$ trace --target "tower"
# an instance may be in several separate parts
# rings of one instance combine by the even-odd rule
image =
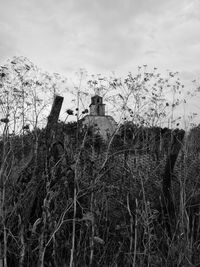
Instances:
[[[89,107],[90,107],[90,115],[93,116],[105,116],[105,104],[103,104],[103,98],[98,95],[96,95],[91,98],[91,103]]]
[[[108,141],[110,138],[114,133],[117,128],[117,125],[115,121],[111,116],[107,115],[105,115],[105,104],[103,104],[103,98],[96,94],[95,96],[91,97],[91,103],[89,107],[90,109],[90,114],[86,115],[82,120],[83,127],[84,126],[90,127],[92,126],[95,133],[97,133],[101,135],[105,141]]]

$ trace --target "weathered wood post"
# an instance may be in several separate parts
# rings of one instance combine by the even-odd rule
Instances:
[[[52,168],[49,166],[50,162],[50,159],[52,155],[52,149],[55,144],[53,144],[57,141],[56,138],[56,132],[57,124],[62,106],[63,100],[64,98],[61,96],[55,95],[51,110],[49,115],[48,118],[46,129],[46,133],[45,134],[47,154],[46,153],[47,159],[47,163],[48,169]]]
[[[51,109],[46,128],[46,137],[47,157],[47,168],[48,178],[46,179],[52,179],[50,178],[51,176],[49,167],[49,161],[51,154],[50,149],[55,133],[56,127],[61,109],[63,101],[63,97],[56,95]],[[49,181],[46,180],[46,195],[43,201],[43,207],[42,220],[43,226],[41,230],[42,232],[41,234],[39,243],[38,262],[37,266],[40,267],[44,267],[44,261],[47,241],[45,239],[45,234],[44,234],[47,222],[48,221],[49,203],[51,199],[49,197],[48,187]]]
[[[61,96],[55,95],[51,110],[49,115],[48,118],[46,129],[46,140],[47,156],[48,160],[50,155],[49,154],[51,145],[53,142],[54,137],[55,139],[56,132],[56,128],[60,113],[62,107],[63,99],[65,99]]]
[[[172,236],[172,227],[175,223],[176,221],[175,214],[175,210],[174,203],[172,197],[172,193],[171,182],[174,168],[179,152],[181,148],[183,139],[184,137],[185,131],[183,130],[176,129],[172,134],[172,140],[169,153],[168,155],[166,164],[162,179],[162,186],[163,196],[162,203],[164,215],[165,226],[169,236]]]
[[[55,126],[58,121],[58,120],[60,113],[63,101],[64,98],[61,96],[56,95],[54,99],[54,100],[50,113],[49,117],[48,115],[48,120],[46,128],[46,133],[49,138],[51,134],[51,130],[55,129]]]

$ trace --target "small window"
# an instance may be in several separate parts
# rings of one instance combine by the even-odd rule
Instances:
[[[97,115],[101,114],[100,113],[100,107],[98,105],[97,110]]]

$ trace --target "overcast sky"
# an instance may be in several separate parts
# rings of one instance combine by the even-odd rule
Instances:
[[[75,72],[80,68],[85,68],[90,73],[109,73],[113,71],[122,74],[136,69],[138,65],[148,64],[151,68],[156,67],[163,71],[167,69],[181,72],[185,80],[192,80],[200,74],[200,0],[76,0],[0,0],[0,63],[13,56],[25,56],[38,66],[48,71],[61,73],[67,75]]]
[[[176,71],[184,71],[188,74],[200,72],[200,0],[194,0],[82,0],[0,0],[0,62],[15,55],[25,56],[41,67],[47,70],[64,73],[73,72],[80,68],[85,68],[90,72],[108,72],[114,70],[120,72],[130,71],[139,65],[146,64],[164,69],[170,69]]]

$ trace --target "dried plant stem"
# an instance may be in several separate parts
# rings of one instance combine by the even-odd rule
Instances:
[[[44,241],[45,237],[45,229],[47,221],[47,218],[46,213],[47,212],[43,211],[43,227],[41,235],[39,241],[39,249],[38,264],[39,267],[44,267],[44,263],[45,249],[45,244],[44,246],[45,240]],[[45,203],[47,202],[45,198],[44,200],[44,207],[46,207]]]
[[[89,266],[92,266],[93,261],[94,249],[94,237],[95,233],[94,220],[92,220],[91,225],[91,230],[90,247],[90,259]],[[91,197],[91,202],[90,209],[93,215],[94,211],[94,190],[92,190]],[[92,160],[94,163],[95,159],[95,155],[94,142],[94,136],[93,134],[92,141]],[[94,180],[94,173],[93,164],[91,167],[91,183],[89,183],[93,186],[95,181]]]
[[[94,249],[94,236],[95,232],[94,221],[92,220],[91,230],[92,230],[90,241],[90,261],[89,266],[91,266],[93,261]],[[91,212],[93,212],[93,208],[94,196],[94,192],[92,192],[91,197]]]
[[[136,207],[135,208],[136,212],[135,213],[135,230],[134,228],[135,233],[134,244],[134,250],[133,265],[131,266],[136,267],[136,263],[137,249],[137,226],[138,222],[137,218],[138,202],[136,198],[135,203]]]
[[[25,256],[26,246],[24,238],[24,224],[22,224],[21,227],[20,235],[21,245],[20,258],[19,263],[19,267],[23,267],[24,265],[24,260]]]
[[[127,208],[130,218],[130,242],[129,251],[130,255],[132,254],[133,242],[133,218],[130,208],[129,200],[129,196],[127,193]]]
[[[3,134],[3,156],[4,160],[2,164],[1,163],[0,176],[0,183],[3,185],[0,188],[0,212],[2,222],[3,230],[3,267],[7,267],[7,237],[6,218],[6,209],[5,205],[6,189],[6,184],[8,177],[7,173],[6,175],[7,164],[7,160],[10,153],[10,150],[7,149],[8,135],[9,131],[8,128],[8,124],[6,123]]]
[[[4,250],[3,261],[4,265],[2,266],[7,267],[7,235],[6,231],[5,222],[3,226],[4,240]]]
[[[75,240],[76,224],[76,217],[77,201],[77,194],[76,183],[74,183],[74,192],[73,205],[74,209],[73,214],[73,222],[72,237],[72,244],[70,258],[70,267],[73,267],[74,265],[74,260],[75,244]],[[76,174],[76,171],[75,172]],[[75,180],[76,182],[76,179]]]

